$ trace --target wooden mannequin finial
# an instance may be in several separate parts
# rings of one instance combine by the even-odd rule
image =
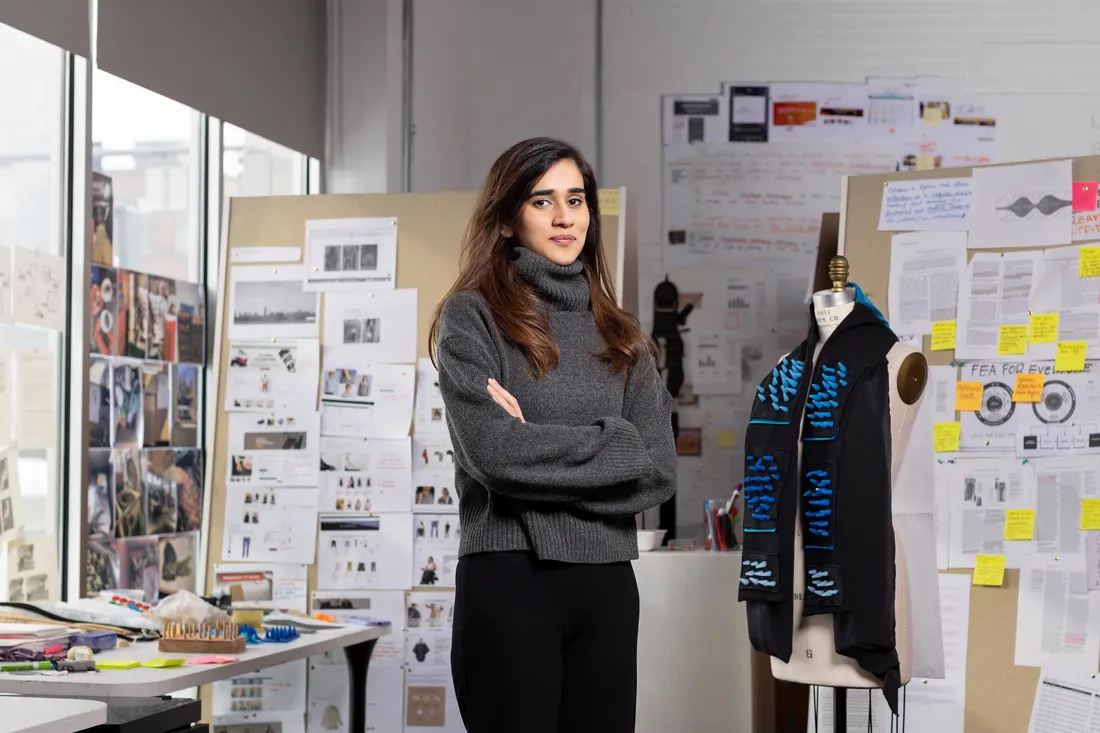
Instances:
[[[833,257],[830,261],[828,271],[829,277],[832,284],[831,292],[843,292],[848,284],[849,268],[849,264],[846,257],[839,255]]]

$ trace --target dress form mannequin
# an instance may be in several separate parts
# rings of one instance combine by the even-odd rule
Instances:
[[[792,654],[788,664],[772,656],[771,661],[772,674],[776,679],[804,684],[840,688],[879,688],[882,682],[861,669],[854,659],[837,654],[834,645],[833,616],[828,614],[803,617],[805,587],[803,541],[800,524],[796,524],[793,581],[793,613]],[[891,477],[896,479],[915,419],[927,377],[927,362],[919,351],[898,341],[887,354],[890,390],[891,454]],[[819,339],[814,355],[815,362],[825,341],[854,308],[856,297],[854,289],[847,284],[848,264],[844,257],[833,257],[829,270],[833,288],[814,293],[813,299]],[[906,565],[901,545],[895,533],[895,634],[902,686],[911,679],[910,607]]]

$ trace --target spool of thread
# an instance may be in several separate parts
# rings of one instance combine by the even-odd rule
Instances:
[[[66,655],[66,659],[73,661],[89,661],[93,659],[93,652],[88,646],[74,646],[69,649]]]
[[[258,631],[262,629],[263,623],[263,610],[234,610],[232,613],[232,621],[240,626],[250,626],[254,628]]]

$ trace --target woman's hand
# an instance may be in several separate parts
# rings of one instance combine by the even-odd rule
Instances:
[[[516,399],[503,388],[496,380],[489,378],[487,387],[487,391],[493,399],[507,411],[510,415],[519,419],[524,423],[526,422]]]

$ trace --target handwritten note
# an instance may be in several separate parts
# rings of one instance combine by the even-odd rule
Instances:
[[[1033,539],[1035,515],[1035,509],[1011,509],[1006,511],[1006,520],[1003,539],[1013,541],[1024,541]]]
[[[916,158],[915,168],[919,171],[924,170],[931,170],[936,168],[936,156],[930,155],[917,155]]]
[[[933,440],[935,452],[957,452],[959,448],[959,444],[961,431],[961,423],[957,421],[953,422],[939,422],[934,424],[934,431]]]
[[[1075,212],[1072,214],[1071,229],[1071,236],[1073,241],[1084,241],[1100,239],[1100,211],[1091,211],[1089,212]]]
[[[954,350],[956,345],[956,321],[944,321],[932,323],[931,345],[930,348],[933,351]]]
[[[718,429],[716,437],[717,447],[722,448],[732,448],[736,446],[736,432],[732,429]]]
[[[1034,403],[1040,401],[1045,381],[1045,375],[1042,373],[1016,373],[1015,386],[1012,399],[1015,402],[1019,402]]]
[[[998,344],[998,355],[1022,355],[1026,353],[1028,341],[1028,326],[1024,325],[1000,325]]]
[[[1002,586],[1005,568],[1005,555],[991,555],[977,554],[972,584],[986,586]]]
[[[1085,361],[1087,349],[1087,341],[1067,341],[1058,343],[1054,368],[1056,372],[1070,372],[1083,371],[1085,367]]]
[[[1046,313],[1044,314],[1034,314],[1030,315],[1030,326],[1029,337],[1030,343],[1036,344],[1047,343],[1053,343],[1057,341],[1059,322],[1059,313]]]
[[[1090,278],[1100,276],[1100,247],[1081,247],[1079,251],[1079,278]]]
[[[883,231],[905,231],[932,230],[949,231],[966,229],[972,197],[972,183],[970,178],[891,182],[886,186],[883,195],[878,230]]]
[[[601,214],[606,215],[618,215],[620,212],[620,189],[598,189],[598,204]]]
[[[960,412],[977,411],[981,409],[983,389],[983,384],[979,382],[958,381],[956,385],[956,389],[955,410]]]
[[[1100,530],[1100,499],[1094,499],[1084,498],[1082,500],[1079,529],[1084,530]]]
[[[925,106],[923,112],[923,120],[925,125],[934,126],[940,126],[944,117],[943,110],[941,107],[929,106]]]

